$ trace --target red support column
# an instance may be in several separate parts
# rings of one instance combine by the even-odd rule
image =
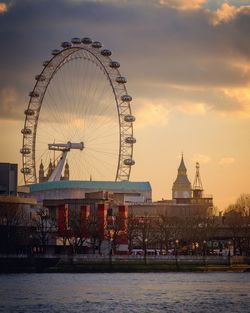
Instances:
[[[120,230],[119,235],[117,239],[117,243],[119,244],[119,249],[117,253],[120,254],[127,254],[128,252],[128,247],[127,228],[127,222],[128,210],[127,206],[123,205],[119,205],[118,210],[118,214]]]
[[[104,239],[104,234],[106,226],[107,210],[107,208],[105,204],[98,204],[97,216],[98,230],[99,237],[100,239]]]
[[[118,213],[120,224],[120,230],[122,231],[126,231],[127,223],[128,210],[126,206],[124,205],[119,205],[118,209]]]
[[[58,214],[57,214],[58,232],[60,233],[64,233],[68,228],[68,204],[61,204],[63,205],[59,205],[57,209]]]
[[[81,229],[83,237],[88,237],[88,220],[90,213],[90,206],[88,205],[84,205],[82,206],[81,207]]]

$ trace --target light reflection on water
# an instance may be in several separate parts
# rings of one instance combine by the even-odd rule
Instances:
[[[116,273],[114,274],[13,274],[0,276],[0,312],[9,313],[48,313],[55,313],[105,312],[119,313],[126,312],[185,312],[191,313],[200,312],[205,313],[216,312],[250,313],[250,273],[136,273],[126,274]]]

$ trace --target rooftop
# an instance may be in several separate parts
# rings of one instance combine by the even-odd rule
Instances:
[[[64,181],[46,182],[34,184],[29,185],[31,194],[32,192],[36,192],[57,189],[87,189],[110,190],[123,190],[127,191],[132,190],[147,190],[151,191],[151,186],[149,182],[134,182],[124,181],[120,182],[106,181],[76,181],[70,180],[68,181]]]

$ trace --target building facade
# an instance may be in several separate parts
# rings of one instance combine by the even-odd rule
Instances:
[[[17,164],[5,163],[0,163],[0,195],[4,195],[15,196],[17,195]]]

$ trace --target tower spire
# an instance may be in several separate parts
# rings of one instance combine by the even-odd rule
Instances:
[[[201,179],[199,169],[200,167],[199,162],[196,162],[196,172],[194,181],[193,186],[193,195],[194,197],[198,197],[198,198],[202,197],[203,188]]]
[[[173,199],[182,198],[191,198],[192,191],[192,187],[190,182],[187,176],[187,170],[184,162],[183,153],[182,153],[181,157],[181,161],[179,166],[178,168],[178,172],[177,177],[174,183],[173,182],[172,193],[172,197]]]

